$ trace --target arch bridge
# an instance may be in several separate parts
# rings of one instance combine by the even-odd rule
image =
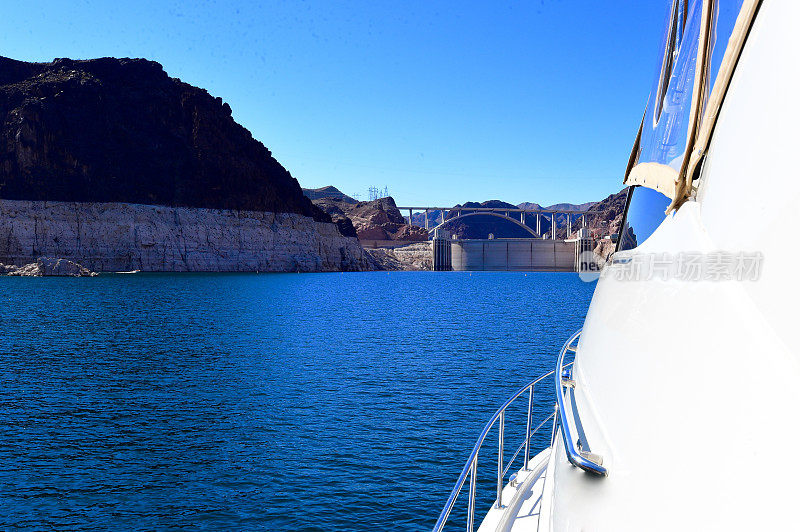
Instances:
[[[415,207],[397,206],[401,212],[409,211],[408,219],[409,225],[413,225],[413,212],[425,212],[425,229],[430,232],[451,222],[471,216],[484,215],[492,216],[507,220],[524,229],[534,237],[543,236],[541,230],[541,218],[549,216],[551,239],[556,239],[556,215],[567,215],[567,235],[571,234],[573,218],[580,223],[582,227],[586,227],[589,210],[562,210],[540,209],[506,208],[476,207]],[[536,216],[535,230],[526,224],[527,216]],[[439,211],[438,222],[432,227],[430,213]],[[456,215],[448,218],[448,214],[456,213]]]

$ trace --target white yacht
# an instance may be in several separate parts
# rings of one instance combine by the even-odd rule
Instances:
[[[630,186],[624,220],[616,251],[602,271],[583,328],[565,341],[552,372],[524,386],[489,419],[433,528],[489,531],[642,530],[800,530],[796,504],[800,464],[789,456],[800,436],[800,336],[796,336],[798,288],[793,288],[800,254],[793,243],[794,212],[800,204],[800,102],[800,0],[672,0],[656,67],[656,76],[623,180]],[[517,417],[520,439],[511,442],[511,410],[528,413]]]

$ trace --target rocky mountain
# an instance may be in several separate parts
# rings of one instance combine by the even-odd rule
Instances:
[[[628,187],[626,187],[619,192],[612,194],[600,201],[593,204],[588,210],[587,214],[588,226],[594,238],[601,238],[607,235],[615,234],[619,234],[627,197]]]
[[[333,186],[319,187],[321,188],[312,189],[304,188],[302,189],[305,196],[312,200],[325,199],[331,199],[352,204],[357,203],[357,200],[341,192],[340,190]]]
[[[401,240],[410,241],[428,241],[428,233],[424,228],[408,224],[406,220],[397,208],[393,198],[388,197],[372,201],[351,203],[330,198],[315,199],[314,203],[332,218],[337,224],[346,225],[350,223],[361,241]]]
[[[26,63],[0,57],[0,198],[19,200],[44,200],[94,202],[121,202],[177,206],[296,213],[323,221],[329,220],[304,197],[297,181],[274,159],[268,149],[232,118],[230,105],[200,89],[168,76],[160,64],[142,59],[120,59],[108,58],[80,61],[59,58],[51,63]]]
[[[369,248],[365,249],[383,270],[400,270],[411,271],[427,270],[429,271],[433,269],[433,258],[431,248],[431,242],[418,242],[398,247]]]
[[[67,277],[93,277],[99,275],[95,272],[93,272],[80,265],[68,260],[46,257],[42,257],[33,263],[20,266],[0,264],[0,275],[13,276],[38,277],[48,276]]]
[[[142,59],[55,60],[50,63],[28,63],[0,57],[0,252],[0,262],[35,260],[40,254],[75,259],[91,269],[218,269],[303,270],[367,268],[369,262],[352,234],[348,236],[332,225],[331,218],[305,197],[297,181],[250,132],[233,120],[230,106],[208,92],[168,76],[160,64]],[[88,248],[88,242],[106,246],[101,250]],[[103,240],[103,233],[117,235],[115,240]],[[249,260],[238,262],[235,256],[247,256]],[[293,243],[291,248],[281,247],[281,242]],[[191,230],[181,224],[192,222]]]

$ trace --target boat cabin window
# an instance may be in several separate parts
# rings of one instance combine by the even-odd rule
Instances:
[[[688,139],[688,129],[702,10],[702,0],[673,0],[667,13],[665,30],[659,50],[657,66],[642,129],[642,133],[636,163],[654,162],[680,168]],[[646,240],[663,221],[670,199],[659,192],[645,187],[630,187],[624,217],[617,246],[617,251],[635,248]]]
[[[652,162],[669,165],[678,170],[684,157],[688,140],[689,122],[696,66],[703,0],[673,0],[670,5],[665,32],[659,50],[659,60],[643,125],[641,140],[636,162]],[[617,246],[617,251],[635,248],[643,243],[663,221],[671,200],[659,192],[648,188],[636,186],[629,189],[625,212]],[[706,67],[707,82],[703,100],[703,108],[714,85],[737,18],[744,0],[711,0],[712,18],[709,50],[710,54]]]

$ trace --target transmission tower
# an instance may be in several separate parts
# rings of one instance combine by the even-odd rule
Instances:
[[[368,188],[368,193],[369,201],[373,201],[389,197],[388,187],[384,187],[383,189],[373,186]]]

